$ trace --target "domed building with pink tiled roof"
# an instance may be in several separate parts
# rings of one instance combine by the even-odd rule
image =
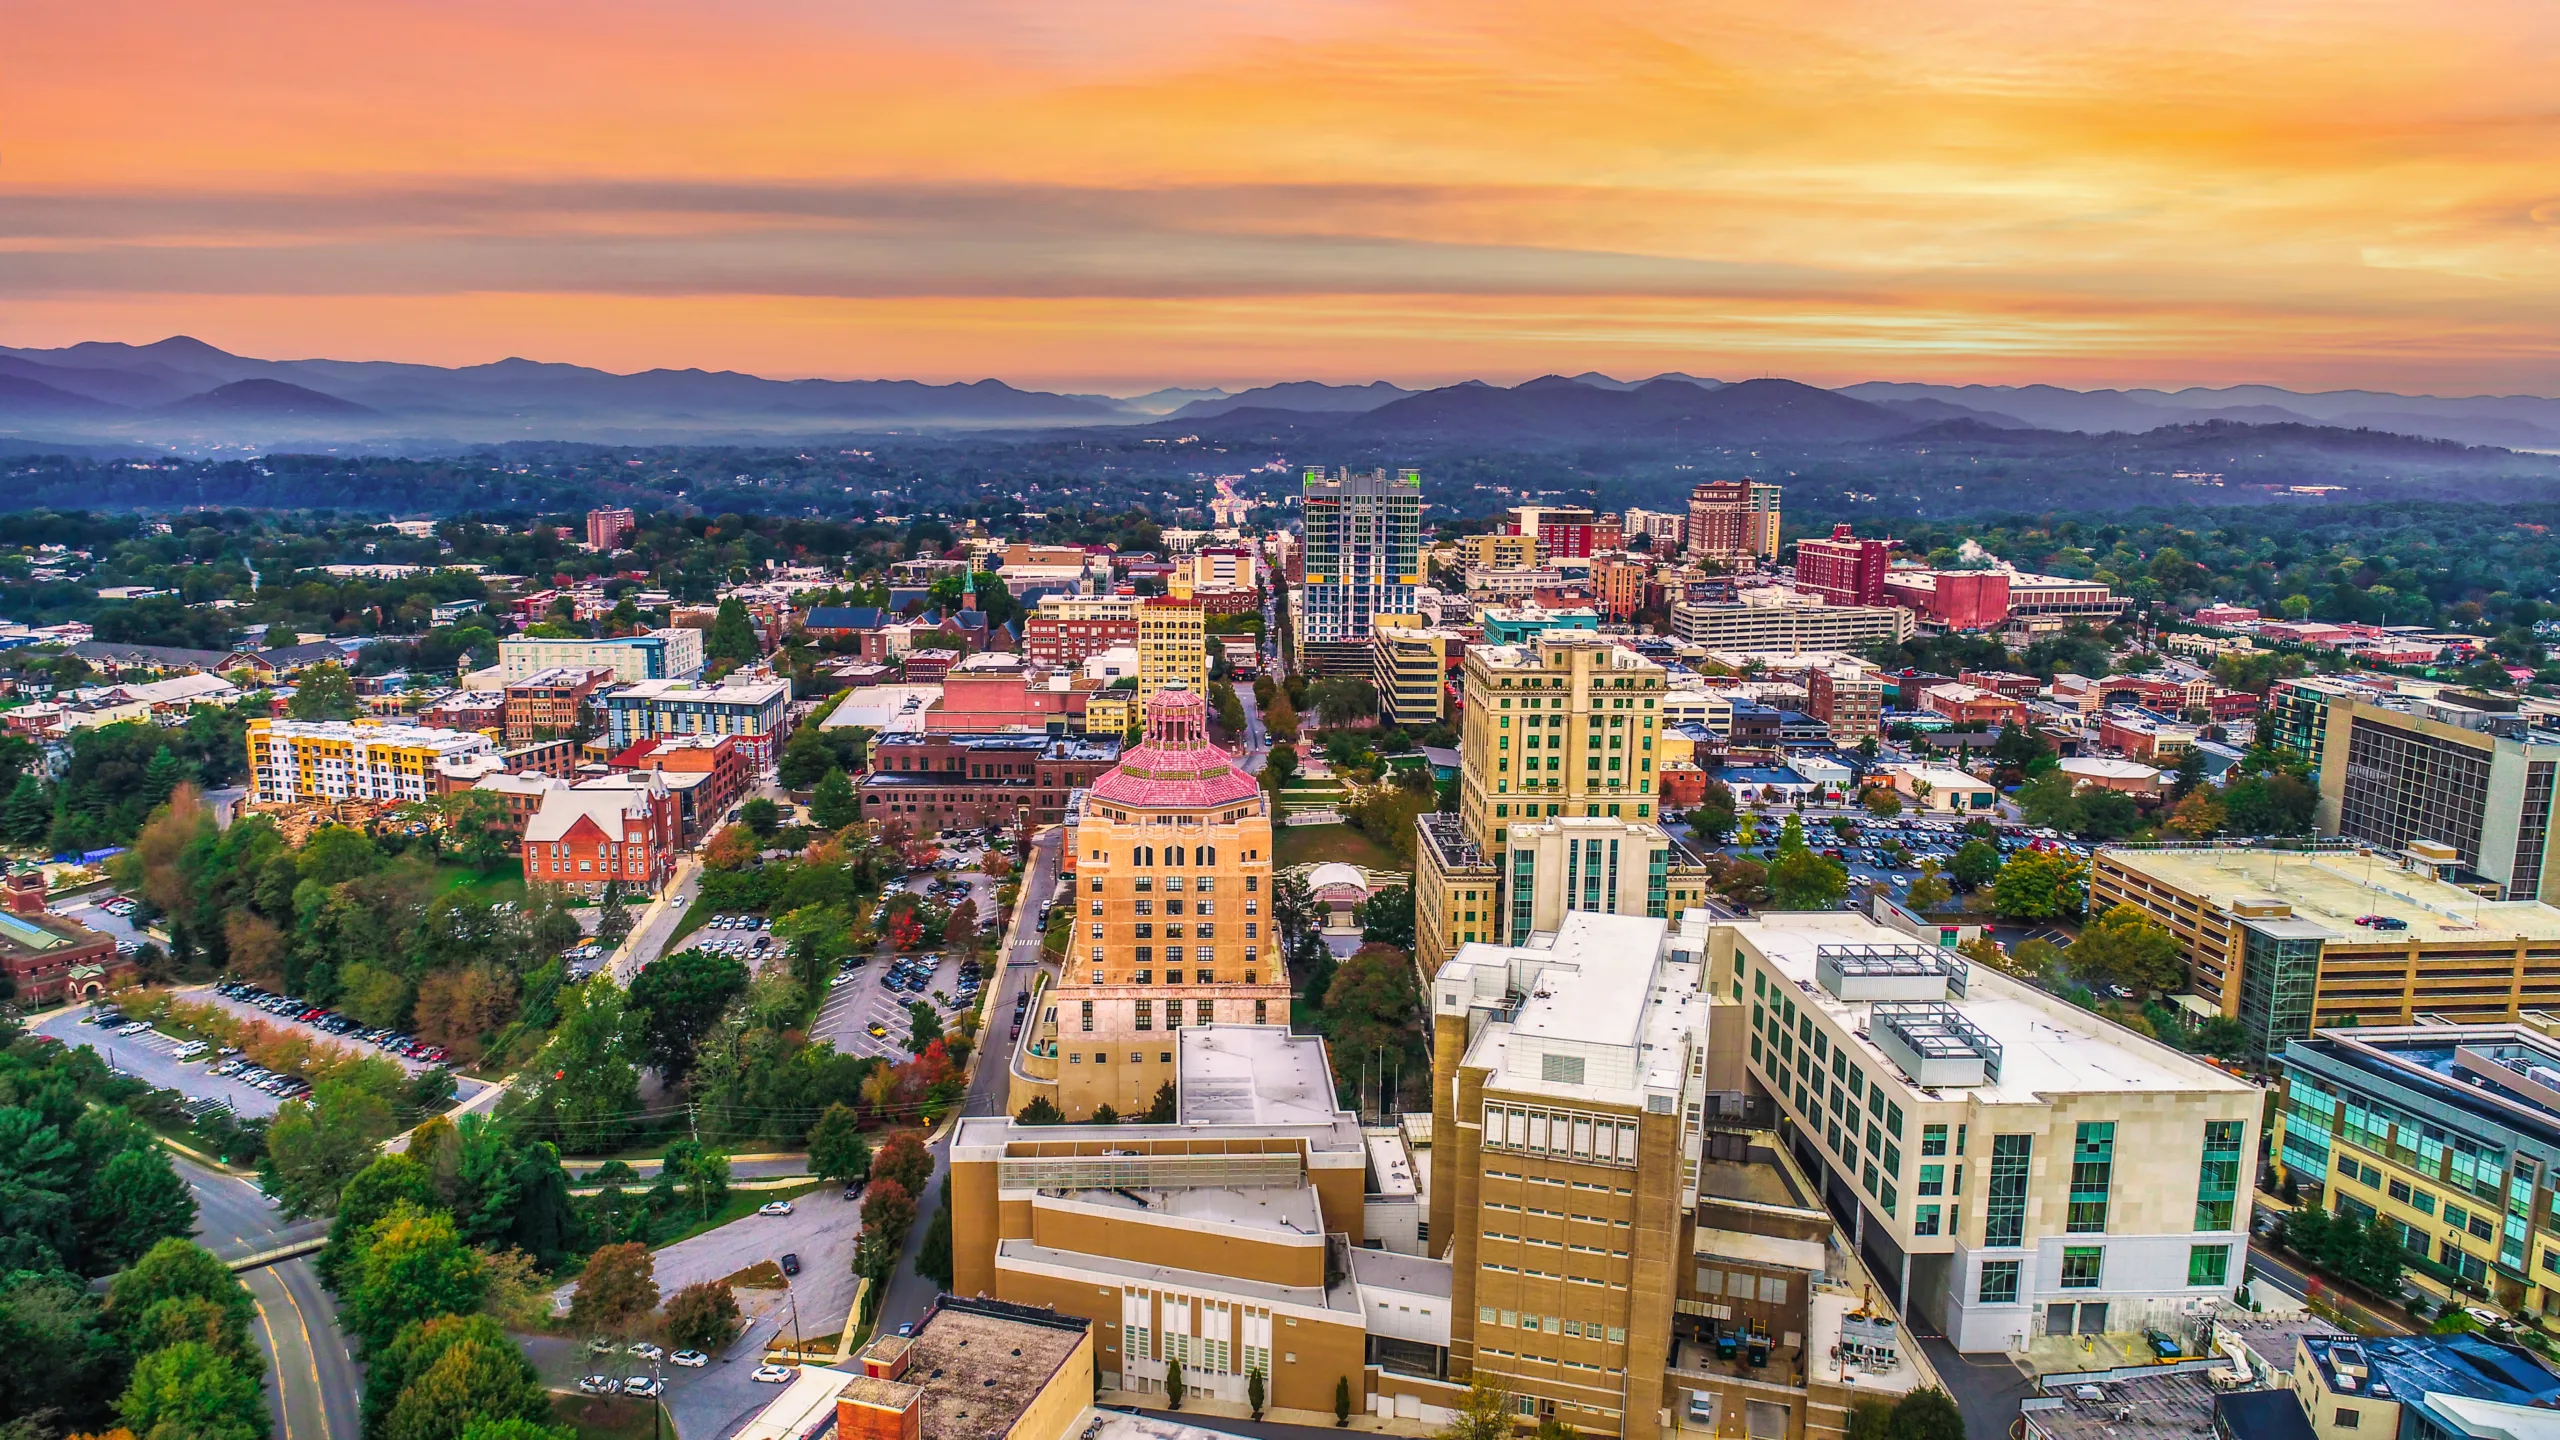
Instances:
[[[1143,741],[1091,786],[1068,842],[1073,848],[1073,919],[1065,963],[1032,1045],[1054,1063],[1054,1102],[1072,1120],[1107,1104],[1123,1115],[1143,1113],[1175,1075],[1175,1044],[1182,1028],[1213,1024],[1287,1027],[1291,989],[1270,909],[1272,821],[1269,798],[1237,758],[1210,739],[1205,699],[1186,689],[1168,688],[1150,699]]]

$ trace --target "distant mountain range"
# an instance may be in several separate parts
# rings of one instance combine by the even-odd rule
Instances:
[[[57,349],[0,349],[0,452],[62,446],[333,448],[389,453],[516,439],[623,443],[740,443],[867,434],[1144,426],[1247,440],[1319,440],[1441,446],[1477,443],[1531,448],[1626,440],[1679,444],[1861,444],[1946,433],[2132,434],[2210,424],[2369,430],[2477,446],[2560,451],[2560,400],[2529,396],[2432,397],[2365,391],[2296,392],[2262,385],[2169,391],[1867,382],[1830,391],[1778,378],[1728,383],[1676,372],[1630,381],[1590,372],[1502,387],[1474,381],[1419,392],[1382,381],[1353,386],[1299,380],[1241,390],[1177,387],[1131,397],[1050,393],[989,380],[941,385],[899,380],[776,380],[732,371],[656,370],[630,374],[519,359],[458,368],[376,361],[271,361],[239,356],[188,337],[141,345],[93,341]]]

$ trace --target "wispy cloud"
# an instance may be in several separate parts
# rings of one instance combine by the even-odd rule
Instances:
[[[12,19],[12,85],[0,89],[0,339],[29,344],[191,329],[242,348],[472,360],[522,352],[617,366],[718,363],[779,372],[1001,374],[1028,380],[1516,375],[1589,366],[1865,377],[2335,383],[2560,389],[2560,116],[2546,82],[2560,56],[2560,11],[2526,0],[2475,0],[2460,18],[2405,0],[1984,6],[1932,0],[1774,8],[1731,0],[1168,0],[680,3],[286,0],[226,14],[143,0],[101,0]]]

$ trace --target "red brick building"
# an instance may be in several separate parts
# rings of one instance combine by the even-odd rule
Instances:
[[[617,683],[617,672],[611,668],[554,667],[505,685],[505,739],[511,744],[524,744],[592,732],[602,727],[589,712],[597,693]]]
[[[750,780],[748,759],[731,735],[673,735],[640,740],[607,762],[614,772],[655,774],[678,798],[681,840],[689,846],[714,829],[728,809],[745,795]]]
[[[1640,560],[1603,556],[1593,560],[1591,569],[1596,608],[1611,619],[1625,620],[1631,618],[1644,608],[1652,566]]]
[[[1967,631],[1997,628],[2009,615],[2009,576],[2003,571],[1920,571],[1889,572],[1884,583],[1886,602],[1914,610],[1924,623],[1950,630]]]
[[[1586,558],[1618,549],[1623,541],[1623,519],[1615,514],[1596,514],[1588,509],[1552,507],[1515,507],[1505,517],[1501,534],[1534,536],[1538,541],[1539,559]]]
[[[586,536],[589,547],[600,552],[608,552],[621,548],[636,532],[636,513],[629,508],[602,508],[589,511],[586,517]]]
[[[1959,674],[1959,682],[2015,700],[2025,701],[2034,699],[2044,689],[2044,682],[2030,674],[2001,671],[1964,671]]]
[[[1024,622],[1024,654],[1032,663],[1055,670],[1079,666],[1087,659],[1108,649],[1136,646],[1139,630],[1135,601],[1126,597],[1045,596]]]
[[[655,892],[670,880],[681,843],[680,800],[655,774],[636,773],[607,776],[547,792],[527,826],[522,847],[523,869],[528,882],[560,885],[598,895],[608,883],[619,880],[627,893]]]
[[[15,997],[22,1006],[45,1006],[60,1000],[98,998],[134,977],[132,960],[118,953],[112,936],[47,912],[43,872],[32,867],[12,870],[0,885],[0,968],[15,986]]]
[[[1087,738],[1053,738],[1041,733],[963,734],[941,733],[892,733],[874,739],[871,771],[863,779],[860,793],[865,821],[904,818],[921,830],[1013,825],[1027,813],[1036,825],[1062,821],[1069,792],[1086,787],[1119,761],[1120,742]]]
[[[2018,701],[1974,685],[1959,683],[1931,687],[1922,693],[1922,707],[1960,724],[1979,723],[1995,727],[2012,720],[2023,719],[2024,707]]]
[[[1885,604],[1885,579],[1894,542],[1889,539],[1862,539],[1854,536],[1850,525],[1838,524],[1828,539],[1809,537],[1799,541],[1796,551],[1796,588],[1837,605],[1876,606]]]

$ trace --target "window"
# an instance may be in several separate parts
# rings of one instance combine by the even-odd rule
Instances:
[[[2088,1122],[2076,1126],[2066,1226],[2067,1234],[2103,1233],[2107,1226],[2108,1198],[2111,1179],[2114,1124],[2110,1122]]]
[[[1094,1028],[1094,1002],[1088,1000],[1081,1002],[1081,1027],[1084,1032],[1091,1032]]]
[[[2190,1249],[2187,1283],[2191,1286],[2210,1286],[2219,1287],[2227,1283],[2230,1245],[2194,1245]]]
[[[1134,1026],[1137,1031],[1152,1030],[1153,1002],[1148,1000],[1134,1001]]]
[[[2194,1227],[2198,1231],[2224,1231],[2233,1227],[2245,1122],[2235,1120],[2206,1122]]]
[[[1924,1197],[1943,1195],[1944,1191],[1944,1173],[1946,1168],[1943,1164],[1933,1165],[1924,1164],[1919,1169],[1917,1193]]]
[[[1922,1130],[1921,1153],[1924,1157],[1940,1157],[1947,1154],[1947,1126],[1943,1124],[1925,1125]]]
[[[1995,1135],[1986,1214],[1985,1245],[1993,1247],[2021,1246],[2033,1137],[2029,1135]]]
[[[2017,1300],[2021,1262],[2015,1260],[1985,1261],[1981,1267],[1977,1298],[1978,1303],[1992,1304],[2013,1303]]]
[[[1941,1206],[1933,1205],[1922,1205],[1915,1208],[1914,1229],[1915,1236],[1934,1236],[1940,1233]]]
[[[2361,1415],[2359,1411],[2340,1406],[2334,1413],[2334,1426],[2340,1429],[2351,1429],[2360,1427]]]
[[[2059,1286],[2064,1289],[2093,1289],[2100,1285],[2104,1248],[2095,1246],[2064,1248]]]

